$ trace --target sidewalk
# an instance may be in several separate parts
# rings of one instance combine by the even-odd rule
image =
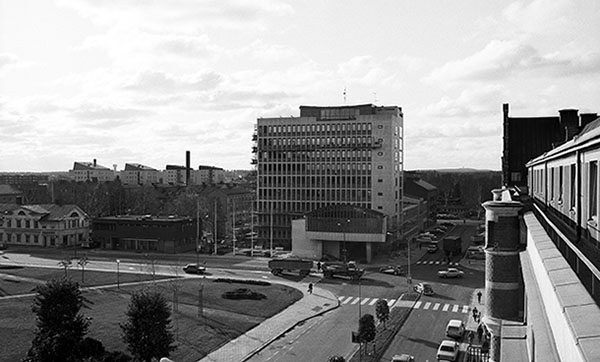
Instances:
[[[485,295],[483,289],[477,289],[473,292],[472,299],[470,305],[468,319],[466,325],[466,334],[470,331],[474,332],[473,346],[480,346],[483,341],[483,336],[481,340],[479,339],[477,334],[477,330],[481,322],[475,321],[472,314],[473,308],[477,308],[478,312],[481,313],[481,317],[485,316],[486,312],[485,307]],[[478,302],[478,298],[477,294],[478,290],[482,292],[481,299],[481,303]]]
[[[304,294],[303,298],[298,301],[278,314],[266,320],[257,326],[213,352],[199,361],[203,362],[222,361],[234,362],[247,360],[265,348],[273,341],[293,328],[299,323],[327,312],[338,307],[339,302],[336,296],[331,292],[319,287],[311,277],[305,283],[305,288],[301,290]],[[309,294],[306,292],[309,281],[314,284],[313,294]],[[284,284],[297,287],[298,283],[291,283],[281,282]]]

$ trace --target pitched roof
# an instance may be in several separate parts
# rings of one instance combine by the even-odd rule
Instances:
[[[72,204],[63,205],[51,204],[20,205],[14,204],[0,204],[0,212],[5,213],[11,213],[16,210],[20,209],[24,209],[32,213],[45,215],[41,218],[47,221],[60,220],[71,215],[72,212],[76,211],[87,217],[87,214],[80,208],[76,205]]]
[[[425,189],[425,190],[432,191],[437,190],[437,187],[436,187],[421,179],[417,181],[414,181],[415,184]]]
[[[124,171],[157,171],[156,169],[140,164],[136,163],[127,163],[126,162]]]
[[[74,162],[73,170],[111,170],[110,168],[100,165],[96,163],[95,166],[93,162]]]

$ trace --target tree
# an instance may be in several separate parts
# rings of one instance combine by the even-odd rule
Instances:
[[[171,312],[166,299],[161,293],[143,290],[133,294],[126,313],[128,321],[120,325],[124,342],[128,345],[129,351],[133,354],[134,358],[144,361],[149,362],[154,358],[168,357],[171,351],[175,350],[173,333],[171,332],[170,319]]]
[[[72,262],[70,258],[66,258],[58,262],[58,265],[64,268],[65,276],[66,279],[68,275],[68,269],[71,267],[72,263]]]
[[[333,355],[328,358],[327,362],[345,362],[345,358],[339,355]]]
[[[383,322],[384,326],[385,329],[386,327],[386,322],[389,318],[389,307],[386,300],[382,299],[379,299],[376,304],[376,316],[379,321],[379,322]]]
[[[77,263],[81,267],[82,273],[82,284],[84,284],[85,283],[84,278],[85,267],[89,262],[87,256],[84,256],[80,258]]]
[[[365,342],[366,344],[374,340],[376,334],[376,330],[374,318],[371,314],[365,314],[360,318],[359,323],[359,328],[358,332],[359,336],[361,342]]]
[[[32,310],[36,315],[36,322],[37,330],[27,357],[28,361],[44,362],[49,361],[80,361],[82,355],[81,348],[82,342],[90,324],[89,319],[80,314],[80,309],[85,306],[85,300],[81,293],[78,284],[70,279],[63,278],[59,280],[51,280],[46,283],[35,288],[37,294],[34,298]]]

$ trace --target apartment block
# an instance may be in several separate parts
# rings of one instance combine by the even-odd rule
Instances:
[[[272,244],[289,248],[292,237],[291,220],[302,218],[309,212],[333,205],[349,205],[379,212],[385,216],[388,231],[397,232],[399,228],[402,191],[403,113],[399,106],[378,106],[371,104],[351,106],[300,106],[300,117],[258,118],[254,137],[256,158],[252,161],[257,167],[257,241],[265,246]]]
[[[126,163],[124,169],[121,173],[121,180],[124,185],[149,185],[159,183],[161,183],[162,175],[161,171],[155,169],[147,166],[135,163]]]
[[[103,182],[112,181],[116,178],[116,173],[112,170],[104,166],[98,165],[96,159],[94,159],[93,162],[74,162],[73,170],[69,170],[69,174],[72,179],[78,182]]]

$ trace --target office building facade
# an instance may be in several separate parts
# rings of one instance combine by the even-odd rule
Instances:
[[[333,205],[351,205],[380,212],[386,216],[389,231],[397,232],[400,224],[402,190],[403,114],[399,106],[376,106],[372,104],[330,107],[300,106],[300,117],[258,118],[256,127],[254,151],[256,155],[253,161],[257,167],[256,242],[266,247],[272,245],[291,248],[291,220],[302,218],[309,212]]]

